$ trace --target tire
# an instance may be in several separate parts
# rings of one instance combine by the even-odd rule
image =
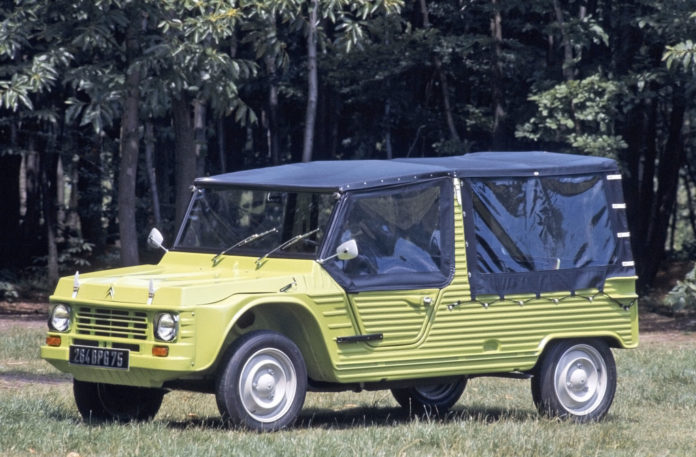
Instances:
[[[118,422],[143,421],[152,419],[157,413],[161,405],[165,391],[161,389],[136,387],[128,386],[86,382],[74,380],[73,385],[73,393],[78,410],[85,421],[94,422],[114,421]]]
[[[409,414],[420,415],[432,415],[436,416],[445,414],[458,400],[461,396],[467,384],[467,378],[464,377],[456,382],[445,384],[437,384],[423,385],[415,387],[391,389],[392,394],[401,407],[408,411]]]
[[[568,418],[578,422],[587,422],[598,421],[604,417],[612,404],[616,388],[616,369],[614,359],[609,347],[603,340],[592,339],[590,340],[571,340],[558,342],[549,347],[545,352],[537,373],[532,379],[531,383],[533,400],[538,410],[543,414],[553,417]]]
[[[227,352],[222,363],[216,386],[216,398],[219,409],[224,421],[233,425],[257,431],[274,431],[288,427],[295,422],[304,402],[307,386],[307,372],[303,357],[298,347],[290,340],[284,336],[270,331],[254,331],[241,337]]]

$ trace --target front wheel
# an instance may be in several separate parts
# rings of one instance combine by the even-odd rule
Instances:
[[[445,413],[458,401],[466,386],[467,382],[467,378],[462,378],[453,383],[423,385],[414,387],[392,389],[392,394],[398,403],[411,414],[422,415],[424,414],[437,416]]]
[[[243,336],[228,350],[219,375],[216,388],[216,400],[224,421],[258,431],[272,431],[282,429],[294,423],[303,405],[306,393],[307,375],[304,359],[298,347],[290,340],[284,336],[270,331],[255,331]]]
[[[616,367],[610,348],[602,339],[560,341],[554,344],[546,350],[537,373],[532,379],[532,391],[534,403],[541,413],[554,417],[569,418],[579,422],[597,421],[604,417],[612,403],[616,387]]]
[[[136,387],[128,386],[86,382],[74,380],[73,385],[74,398],[79,411],[85,421],[113,421],[122,422],[150,420],[155,416],[161,405],[165,391],[161,389]]]

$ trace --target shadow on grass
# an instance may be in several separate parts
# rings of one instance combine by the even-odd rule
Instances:
[[[48,385],[63,384],[72,382],[72,377],[61,373],[38,374],[32,371],[27,371],[15,369],[0,371],[0,386],[6,383],[15,388],[21,388],[27,384],[41,384]]]
[[[402,408],[396,407],[390,408],[365,406],[356,408],[336,410],[322,409],[304,409],[294,428],[320,428],[347,429],[368,426],[396,426],[415,421],[439,423],[449,423],[470,421],[492,423],[504,420],[519,422],[534,420],[537,416],[536,411],[528,410],[507,410],[491,408],[469,408],[455,409],[441,415],[412,415]]]
[[[414,422],[440,423],[444,424],[464,422],[493,423],[503,421],[526,422],[536,420],[539,416],[535,410],[507,410],[491,408],[465,408],[452,410],[441,416],[429,415],[411,415],[401,407],[375,407],[363,406],[354,408],[336,410],[316,408],[309,408],[303,409],[296,423],[291,429],[303,430],[322,429],[345,430],[368,427],[393,427]],[[229,427],[218,417],[209,417],[205,418],[193,418],[183,421],[173,421],[166,423],[167,427],[179,429],[199,428],[233,430],[235,427]]]

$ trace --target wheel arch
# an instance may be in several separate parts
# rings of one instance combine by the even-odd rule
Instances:
[[[555,345],[565,341],[577,341],[600,340],[606,343],[609,348],[623,348],[626,346],[622,342],[619,336],[614,333],[609,332],[605,333],[594,334],[562,335],[549,335],[541,341],[536,362],[533,368],[529,372],[533,374],[536,374],[548,349]]]
[[[282,301],[274,300],[254,300],[241,309],[233,318],[228,328],[216,362],[218,366],[227,351],[239,337],[256,330],[269,330],[283,335],[291,340],[299,347],[306,365],[308,376],[313,379],[323,380],[332,378],[327,369],[332,366],[325,339],[319,321],[307,305],[300,300],[290,298]]]

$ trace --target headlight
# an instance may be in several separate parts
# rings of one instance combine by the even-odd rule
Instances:
[[[154,329],[156,338],[160,340],[169,342],[176,338],[178,331],[178,316],[170,313],[160,313],[156,315]]]
[[[70,326],[71,311],[69,306],[62,304],[57,304],[53,309],[50,316],[49,323],[50,328],[59,332],[64,332],[68,330]]]

